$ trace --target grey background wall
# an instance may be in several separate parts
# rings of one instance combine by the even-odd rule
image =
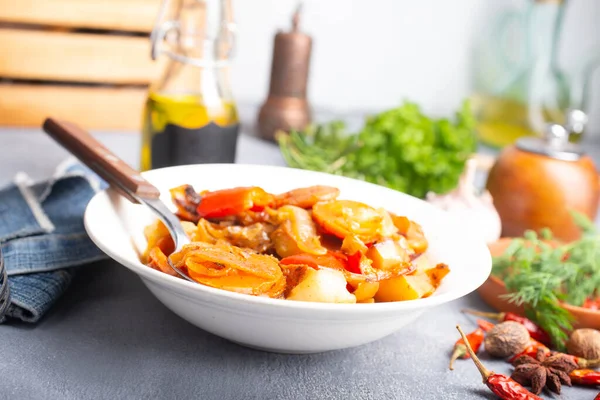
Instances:
[[[314,46],[309,85],[309,97],[313,105],[338,112],[379,110],[397,105],[405,98],[419,102],[427,112],[443,115],[453,112],[462,100],[471,91],[472,46],[484,28],[490,25],[500,10],[513,6],[522,7],[525,0],[304,0],[301,29],[313,36]],[[297,4],[297,0],[233,0],[234,13],[238,27],[237,48],[232,69],[232,77],[236,97],[240,103],[260,103],[267,94],[273,36],[278,29],[289,29],[291,15]],[[594,51],[600,56],[600,0],[568,0],[559,50],[561,67],[573,70],[583,57]],[[593,78],[589,133],[600,139],[600,69]]]

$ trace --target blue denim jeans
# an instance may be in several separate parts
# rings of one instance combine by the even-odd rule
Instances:
[[[77,268],[107,257],[98,249],[88,236],[83,226],[83,214],[90,199],[97,191],[106,188],[106,183],[90,170],[73,159],[69,159],[60,165],[53,176],[46,181],[34,183],[23,173],[18,174],[13,183],[0,191],[0,247],[8,279],[9,299],[8,307],[3,307],[0,299],[0,311],[6,308],[0,318],[0,323],[15,319],[34,323],[41,319],[68,287]]]

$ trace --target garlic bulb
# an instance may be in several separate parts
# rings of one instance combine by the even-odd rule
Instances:
[[[472,158],[467,161],[465,169],[459,180],[458,186],[452,191],[444,195],[440,195],[430,192],[426,194],[426,201],[436,206],[449,212],[462,224],[467,224],[473,231],[481,234],[486,242],[490,243],[499,239],[501,235],[501,222],[499,214],[493,204],[493,200],[491,195],[486,189],[478,197],[474,184],[475,175],[477,167],[477,161]]]

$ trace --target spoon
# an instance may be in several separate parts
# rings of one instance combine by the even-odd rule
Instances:
[[[174,241],[175,247],[174,253],[181,251],[184,245],[189,244],[190,240],[183,228],[178,217],[170,211],[160,199],[160,191],[143,177],[140,173],[119,158],[98,141],[89,133],[72,122],[59,120],[52,118],[47,118],[43,124],[44,131],[62,146],[102,178],[116,191],[135,204],[143,204],[152,210],[164,223]],[[196,282],[173,265],[169,257],[167,257],[168,262],[171,267],[179,276],[192,282]]]

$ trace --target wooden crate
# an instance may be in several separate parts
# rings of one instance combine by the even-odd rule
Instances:
[[[151,61],[149,35],[159,10],[161,0],[0,0],[0,102],[0,126],[40,127],[43,120],[49,115],[74,121],[89,129],[140,131],[142,109],[148,85],[160,72],[164,61]]]

